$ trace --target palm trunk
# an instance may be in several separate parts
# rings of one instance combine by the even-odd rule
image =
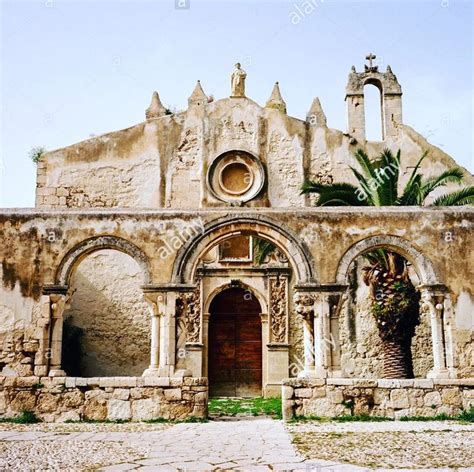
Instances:
[[[413,378],[413,373],[412,362],[410,344],[410,340],[382,340],[384,358],[383,359],[384,378]]]

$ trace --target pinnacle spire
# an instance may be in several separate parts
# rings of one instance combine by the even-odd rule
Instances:
[[[323,126],[327,126],[327,121],[326,116],[323,110],[318,96],[313,101],[310,109],[307,115],[306,121],[313,126],[317,126],[321,127]]]
[[[166,113],[166,109],[162,104],[159,95],[157,91],[154,91],[152,97],[150,105],[146,110],[145,114],[147,120],[157,118],[165,115]]]
[[[201,85],[200,80],[198,80],[194,89],[191,95],[188,99],[188,104],[190,105],[195,104],[199,105],[202,104],[207,103],[208,99],[208,98],[205,94]]]
[[[271,108],[279,110],[284,113],[286,113],[287,109],[286,108],[286,104],[282,97],[279,86],[279,82],[276,82],[274,86],[270,97],[266,104],[266,108]]]

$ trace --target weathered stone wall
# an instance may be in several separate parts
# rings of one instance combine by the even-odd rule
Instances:
[[[430,155],[422,164],[421,171],[427,175],[441,172],[456,165],[455,161],[440,149],[428,143],[423,137],[408,126],[397,124],[396,132],[381,142],[356,141],[352,135],[327,127],[326,120],[300,120],[275,109],[263,108],[249,98],[225,99],[190,107],[185,111],[152,119],[129,128],[89,139],[71,146],[46,153],[38,165],[36,203],[38,208],[92,208],[96,207],[171,208],[188,208],[221,207],[226,205],[212,196],[207,186],[206,177],[212,162],[222,153],[233,150],[250,152],[259,160],[266,170],[266,184],[259,196],[242,205],[250,207],[301,207],[311,205],[312,199],[300,196],[300,186],[306,178],[325,183],[342,180],[355,182],[349,166],[357,166],[353,153],[360,147],[371,156],[376,155],[385,148],[402,151],[401,183],[408,179],[410,170],[425,150]],[[466,171],[466,182],[474,182],[472,176]]]
[[[66,324],[72,335],[76,337],[81,348],[79,352],[68,352],[69,349],[76,349],[77,345],[65,343],[65,356],[77,362],[77,372],[66,372],[70,375],[78,375],[86,377],[120,376],[129,375],[134,376],[141,375],[148,366],[150,359],[150,332],[151,318],[148,304],[144,301],[141,287],[144,275],[136,261],[126,254],[111,250],[100,250],[88,256],[76,267],[71,280],[72,297],[69,308],[64,313]]]
[[[283,381],[282,391],[283,407],[283,417],[287,421],[296,416],[334,417],[344,415],[360,415],[381,416],[398,419],[405,416],[421,416],[432,417],[440,414],[455,415],[474,406],[474,379],[444,380],[420,379],[409,380],[369,379],[334,379],[290,379]]]
[[[48,422],[57,422],[87,420],[103,421],[108,420],[143,421],[161,418],[173,420],[191,417],[207,418],[208,387],[206,378],[130,377],[97,378],[55,377],[30,377],[0,377],[0,417],[13,417],[24,411],[32,411],[42,420]]]
[[[447,301],[451,306],[448,322],[452,324],[455,349],[455,363],[459,376],[472,378],[474,371],[472,351],[473,341],[473,301],[470,283],[473,252],[470,226],[474,212],[468,208],[434,209],[393,208],[385,209],[329,209],[308,208],[287,210],[268,209],[264,212],[247,209],[222,209],[194,211],[169,211],[128,210],[82,212],[69,210],[64,212],[29,210],[12,210],[0,212],[0,255],[2,279],[0,286],[0,319],[5,320],[1,334],[3,341],[1,367],[5,375],[31,375],[33,362],[44,320],[39,309],[42,287],[48,284],[58,284],[58,271],[64,258],[79,245],[95,237],[106,235],[128,241],[142,252],[144,260],[140,262],[140,268],[148,267],[147,283],[164,284],[174,282],[172,272],[177,253],[189,239],[197,237],[206,228],[223,218],[229,219],[228,232],[240,229],[265,233],[265,220],[297,235],[311,262],[317,283],[326,284],[335,283],[337,270],[343,256],[356,243],[371,236],[398,235],[419,250],[431,263],[439,281],[448,287]],[[428,338],[428,320],[424,320],[417,346],[425,348],[423,358],[429,359],[429,345],[422,340]],[[302,335],[298,320],[290,315],[290,342],[298,342]],[[415,364],[417,375],[424,375],[428,367],[428,361]],[[297,267],[290,256],[294,283]],[[291,363],[296,362],[296,353],[291,353]],[[241,219],[252,221],[238,226]],[[447,232],[455,236],[446,239]],[[149,348],[145,341],[143,349]]]

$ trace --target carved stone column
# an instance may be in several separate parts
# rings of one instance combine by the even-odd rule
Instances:
[[[150,366],[144,371],[143,376],[160,376],[160,316],[162,314],[163,306],[163,294],[160,292],[146,290],[144,296],[149,305],[151,321],[151,335],[150,358]]]
[[[62,348],[63,326],[63,317],[66,304],[66,293],[51,293],[49,296],[50,300],[51,326],[50,357],[50,365],[49,376],[55,377],[66,376],[65,372],[62,368]]]
[[[269,342],[267,345],[267,380],[264,391],[265,396],[269,396],[278,395],[281,390],[281,380],[289,376],[289,356],[288,333],[288,276],[286,273],[274,272],[268,278],[268,309]]]
[[[185,363],[186,368],[184,369],[183,374],[187,375],[191,374],[197,378],[203,375],[203,346],[201,294],[201,281],[199,280],[196,287],[189,291],[184,291],[179,294],[176,300],[176,319],[181,331],[184,331],[185,345],[186,352]]]
[[[446,365],[445,340],[443,315],[444,313],[444,307],[445,291],[443,286],[419,286],[421,292],[420,311],[429,315],[431,324],[433,356],[433,368],[427,375],[428,378],[449,378],[449,372]]]
[[[302,293],[296,292],[294,296],[295,309],[296,313],[300,316],[303,322],[304,356],[304,369],[299,373],[299,377],[316,377],[315,366],[315,354],[314,350],[315,346],[314,341],[314,304],[315,300],[314,295],[307,293]]]

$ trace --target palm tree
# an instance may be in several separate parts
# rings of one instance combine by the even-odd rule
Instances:
[[[368,264],[363,268],[363,281],[370,287],[371,312],[375,319],[383,346],[384,358],[384,376],[388,378],[406,378],[413,377],[413,370],[411,354],[411,342],[418,319],[418,311],[419,295],[408,275],[408,261],[400,255],[390,250],[380,248],[362,255]],[[302,194],[314,193],[318,195],[315,204],[319,206],[424,206],[433,191],[450,183],[462,184],[463,172],[460,168],[449,169],[434,177],[426,178],[418,171],[427,154],[423,154],[414,168],[403,190],[399,193],[400,150],[395,156],[390,150],[386,149],[372,161],[363,150],[359,149],[354,155],[361,169],[351,168],[359,186],[346,183],[321,184],[313,181],[306,181],[302,187]],[[474,185],[439,196],[432,201],[432,206],[453,206],[474,204]]]

